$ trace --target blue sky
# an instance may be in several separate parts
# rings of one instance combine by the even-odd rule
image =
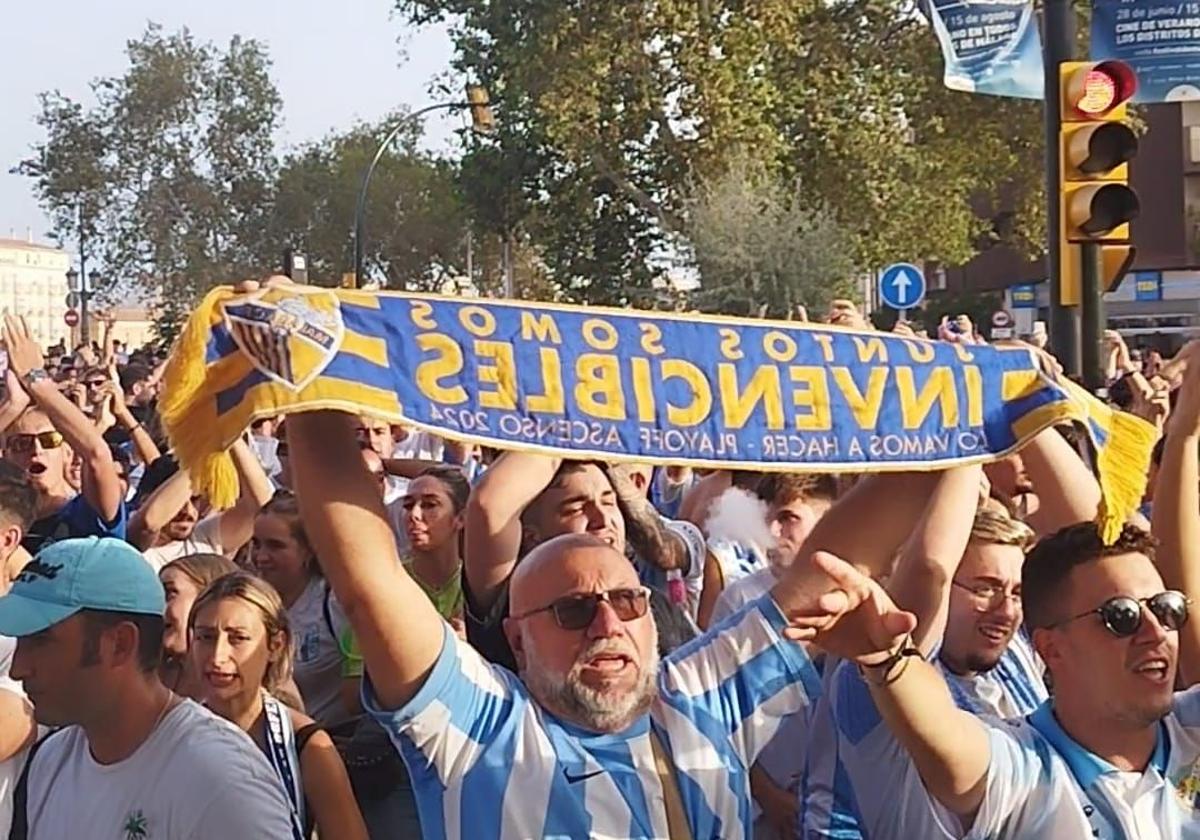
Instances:
[[[444,28],[413,29],[392,14],[390,0],[96,0],[55,0],[39,3],[16,0],[4,4],[5,41],[0,57],[0,237],[7,237],[11,228],[20,239],[31,226],[36,239],[43,240],[50,224],[39,210],[28,179],[7,173],[42,135],[34,120],[38,92],[54,89],[91,103],[89,84],[95,77],[121,74],[126,66],[125,43],[140,36],[149,21],[160,23],[169,32],[185,26],[200,40],[224,45],[235,33],[264,42],[273,61],[272,75],[284,101],[278,143],[285,149],[363,120],[373,120],[404,104],[416,108],[430,102],[430,83],[448,71],[452,48]],[[426,124],[426,146],[443,149],[462,116],[433,116]]]

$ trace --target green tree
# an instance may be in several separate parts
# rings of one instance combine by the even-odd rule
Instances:
[[[855,289],[852,239],[824,207],[808,207],[799,184],[790,185],[754,164],[753,159],[738,157],[728,172],[696,187],[687,203],[687,232],[700,274],[702,289],[691,296],[694,304],[707,310],[748,316],[758,314],[787,318],[795,314],[798,304],[814,311],[826,309],[832,299],[851,295]]]
[[[524,181],[530,212],[522,223],[566,289],[585,289],[587,299],[620,299],[623,290],[653,283],[654,258],[688,236],[689,184],[709,182],[730,169],[731,155],[746,149],[784,182],[800,179],[809,205],[826,208],[852,239],[855,262],[867,265],[906,259],[966,260],[991,222],[975,211],[1005,188],[1022,214],[1039,207],[1041,160],[1040,106],[1036,103],[966,95],[943,88],[941,60],[931,33],[907,0],[760,0],[658,0],[654,2],[592,3],[532,0],[502,6],[484,0],[397,0],[397,9],[412,22],[450,21],[457,73],[486,82],[497,102],[500,117],[543,164]]]
[[[369,186],[364,228],[364,262],[367,276],[385,279],[390,288],[436,289],[445,279],[464,273],[469,218],[459,192],[456,166],[416,151],[422,126],[414,122],[384,151]],[[359,125],[348,132],[308,144],[284,159],[280,167],[271,229],[275,241],[289,241],[303,248],[309,257],[310,279],[321,284],[336,285],[342,274],[353,270],[353,225],[361,180],[382,139],[404,114],[397,114],[376,124]]]
[[[122,75],[97,79],[91,85],[97,103],[88,109],[56,92],[43,95],[39,120],[47,135],[18,170],[29,176],[61,239],[84,237],[101,261],[105,276],[118,285],[108,290],[113,297],[138,292],[158,302],[163,329],[168,333],[210,286],[261,271],[277,250],[268,238],[276,165],[272,137],[281,102],[269,75],[269,59],[260,43],[235,36],[224,50],[195,40],[186,29],[168,35],[152,23],[140,39],[127,43],[128,67]]]

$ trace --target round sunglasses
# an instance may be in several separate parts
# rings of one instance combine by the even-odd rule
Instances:
[[[1106,629],[1119,638],[1131,637],[1141,628],[1144,617],[1143,604],[1166,630],[1175,631],[1180,629],[1188,622],[1190,601],[1181,591],[1168,590],[1147,598],[1137,599],[1130,596],[1118,596],[1111,598],[1096,608],[1048,626],[1054,628],[1093,615],[1098,615]]]
[[[644,587],[632,588],[617,588],[602,592],[571,595],[554,600],[550,604],[511,617],[515,619],[522,619],[541,612],[550,611],[561,628],[569,630],[581,630],[591,625],[602,601],[608,603],[622,622],[631,621],[646,615],[650,590]]]

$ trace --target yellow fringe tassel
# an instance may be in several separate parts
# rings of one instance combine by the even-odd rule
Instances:
[[[206,350],[212,327],[218,319],[217,306],[235,295],[232,287],[222,286],[210,292],[189,319],[183,331],[177,338],[164,374],[160,411],[167,436],[181,467],[189,472],[194,491],[204,495],[216,509],[225,509],[235,504],[238,493],[238,477],[225,441],[220,440],[210,394],[205,392]]]
[[[1097,518],[1104,544],[1110,545],[1116,541],[1129,517],[1141,504],[1146,487],[1152,449],[1158,437],[1157,429],[1145,420],[1122,411],[1112,411],[1106,445],[1099,450],[1097,464],[1102,494],[1102,499]]]

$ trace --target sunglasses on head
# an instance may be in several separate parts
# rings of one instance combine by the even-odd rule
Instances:
[[[35,442],[43,449],[58,449],[64,442],[64,437],[57,431],[52,430],[39,433],[15,434],[9,436],[7,442],[8,450],[16,452],[30,452],[34,450]]]
[[[650,590],[644,587],[612,589],[604,592],[570,595],[557,599],[549,604],[511,617],[515,619],[522,619],[541,612],[550,611],[561,628],[569,630],[581,630],[591,625],[602,601],[610,605],[620,620],[627,622],[644,616],[648,610]]]
[[[1119,638],[1132,637],[1141,628],[1144,618],[1143,603],[1165,630],[1178,631],[1188,622],[1190,601],[1182,592],[1169,590],[1144,599],[1136,599],[1130,596],[1116,596],[1106,601],[1098,607],[1051,626],[1056,627],[1092,615],[1098,615],[1106,629]]]

